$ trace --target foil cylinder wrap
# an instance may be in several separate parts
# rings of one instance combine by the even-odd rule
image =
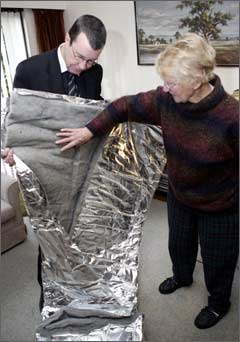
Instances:
[[[13,149],[16,162],[16,171],[31,223],[40,245],[42,253],[42,273],[44,293],[44,306],[42,312],[42,323],[37,327],[36,336],[38,341],[142,341],[142,316],[137,309],[138,271],[139,245],[141,241],[143,224],[147,216],[148,209],[166,162],[160,127],[127,122],[114,127],[109,135],[91,139],[87,144],[64,152],[55,144],[57,131],[64,127],[82,127],[106,106],[108,102],[90,100],[55,94],[18,89],[13,91],[10,104],[10,112],[7,118],[6,145]]]

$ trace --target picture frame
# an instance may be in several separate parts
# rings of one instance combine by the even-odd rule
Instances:
[[[178,38],[188,32],[195,32],[203,36],[205,34],[201,30],[201,18],[199,14],[199,27],[196,18],[198,14],[196,11],[194,17],[190,14],[190,10],[194,10],[194,3],[206,3],[206,1],[190,1],[186,7],[186,1],[134,1],[135,16],[138,65],[154,65],[158,54],[165,49],[167,45],[173,42]],[[225,21],[225,24],[216,24],[212,31],[209,28],[209,40],[216,50],[216,62],[217,66],[239,66],[239,1],[222,1],[221,5],[218,0],[210,8],[212,16],[219,11],[223,16],[222,20]],[[192,23],[191,27],[187,26],[187,22]],[[214,33],[218,36],[213,38]]]

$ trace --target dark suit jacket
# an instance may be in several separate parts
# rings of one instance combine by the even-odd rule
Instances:
[[[53,49],[53,50],[31,57],[23,61],[17,66],[13,87],[16,88],[22,88],[31,90],[42,91],[61,94],[65,94],[63,80],[57,54],[57,49]],[[98,64],[97,64],[87,70],[82,72],[78,78],[77,76],[77,81],[80,91],[80,96],[84,98],[98,100],[102,99],[101,95],[101,84],[103,72],[102,67]]]

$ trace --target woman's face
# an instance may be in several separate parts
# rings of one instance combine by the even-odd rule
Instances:
[[[163,77],[163,83],[164,81],[163,89],[165,92],[169,92],[172,96],[175,102],[177,103],[194,102],[195,97],[196,93],[196,89],[200,86],[194,85],[191,82],[187,83],[180,82],[175,79],[168,77]]]

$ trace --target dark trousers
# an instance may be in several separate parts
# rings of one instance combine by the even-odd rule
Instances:
[[[42,264],[41,249],[39,245],[38,252],[38,261],[37,276],[38,282],[41,288],[41,291],[43,291],[42,276]]]
[[[182,204],[174,197],[173,193],[169,189],[168,198],[169,241],[169,251],[173,266],[173,273],[177,281],[187,285],[192,283],[194,270],[198,251],[198,242],[200,243],[204,274],[206,287],[209,293],[208,304],[213,307],[216,311],[223,312],[229,308],[232,285],[239,252],[239,211],[238,204],[231,208],[220,212],[206,212],[189,208]]]

